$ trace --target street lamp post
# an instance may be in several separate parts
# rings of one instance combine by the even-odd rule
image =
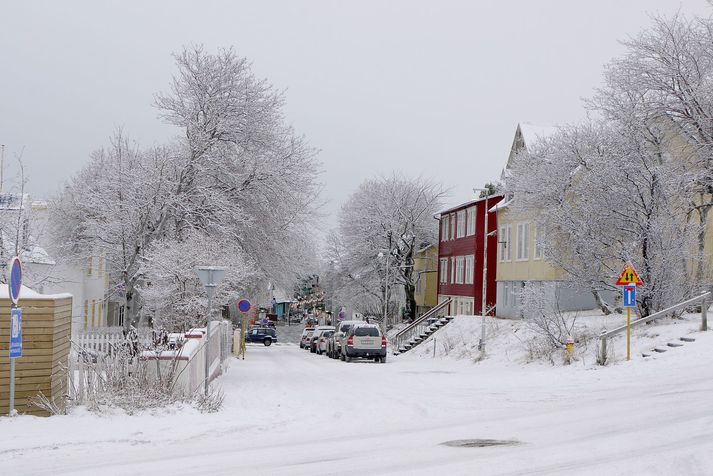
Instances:
[[[488,214],[489,216],[488,202],[490,191],[489,189],[481,188],[474,188],[473,191],[476,192],[480,191],[485,193],[485,205],[484,228],[483,232],[484,244],[483,262],[482,285],[481,308],[481,336],[479,341],[478,348],[483,353],[485,349],[485,316],[487,309],[486,304],[487,282],[487,263],[488,257],[487,253],[488,245]]]
[[[210,339],[210,324],[212,316],[212,299],[216,288],[218,284],[223,278],[225,274],[225,268],[213,266],[200,266],[196,268],[196,272],[208,295],[208,310],[206,328],[206,341],[204,347],[204,351],[205,359],[204,364],[205,374],[204,389],[205,395],[208,395],[210,363],[209,357]],[[221,347],[223,341],[221,338]]]

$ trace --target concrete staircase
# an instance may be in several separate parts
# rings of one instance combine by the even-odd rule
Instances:
[[[428,339],[435,332],[449,323],[453,320],[453,316],[446,316],[433,321],[427,326],[423,327],[408,340],[405,340],[400,347],[394,350],[393,355],[398,355],[408,351],[416,347]]]
[[[649,351],[642,352],[642,357],[650,357],[656,353],[664,353],[673,348],[683,347],[687,343],[695,342],[695,338],[686,336],[682,336],[677,340],[670,341],[664,346],[659,346],[655,347]]]

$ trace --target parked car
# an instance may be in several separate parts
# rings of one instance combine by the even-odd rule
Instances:
[[[304,348],[305,346],[305,338],[307,334],[307,333],[315,331],[313,327],[307,327],[305,328],[304,328],[301,335],[300,344],[300,348]]]
[[[311,339],[315,331],[314,329],[310,329],[305,332],[303,332],[303,334],[300,345],[301,348],[308,349],[310,348],[310,345]]]
[[[342,321],[337,325],[334,333],[328,342],[328,348],[327,353],[330,358],[340,358],[341,350],[341,342],[346,334],[352,326],[365,323],[362,321],[348,320],[350,321]]]
[[[375,361],[384,363],[386,359],[387,345],[388,343],[386,338],[382,333],[378,325],[374,324],[359,324],[350,328],[349,332],[342,341],[341,354],[340,356],[341,360],[349,362],[354,358],[373,358]]]
[[[273,342],[277,342],[277,337],[275,328],[262,327],[250,329],[246,335],[246,342],[256,343],[262,342],[265,346],[270,346]]]
[[[316,352],[319,356],[326,352],[327,348],[327,340],[334,334],[334,330],[322,330],[317,342],[316,348]]]
[[[317,326],[309,341],[309,346],[310,352],[315,353],[317,345],[316,342],[320,336],[322,331],[331,330],[335,330],[334,326],[330,326],[320,325],[322,326]]]

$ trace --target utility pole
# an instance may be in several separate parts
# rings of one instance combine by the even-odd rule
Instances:
[[[474,192],[478,191],[482,191],[486,194],[485,199],[485,205],[484,228],[483,232],[484,244],[483,262],[482,285],[481,308],[481,337],[479,341],[478,348],[483,353],[485,349],[485,316],[487,309],[486,305],[487,283],[487,264],[488,256],[487,252],[488,246],[488,216],[489,212],[488,207],[488,202],[490,191],[486,187],[485,189],[473,188]]]

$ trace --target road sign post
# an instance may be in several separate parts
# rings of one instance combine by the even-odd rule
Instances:
[[[627,262],[616,283],[617,286],[622,286],[623,300],[623,304],[627,311],[627,343],[626,360],[630,361],[630,355],[631,331],[630,327],[631,317],[631,308],[636,306],[636,292],[637,286],[642,286],[644,283],[640,278],[636,270],[631,262]]]
[[[22,285],[22,266],[18,257],[14,257],[10,263],[10,275],[8,281],[8,290],[9,296],[12,302],[11,308],[10,345],[9,353],[10,365],[9,405],[9,417],[15,414],[14,404],[15,382],[15,359],[22,356],[22,330],[21,319],[22,311],[17,306]]]
[[[240,345],[240,352],[242,356],[242,360],[246,359],[245,358],[246,348],[246,335],[247,317],[247,313],[251,310],[252,306],[251,302],[247,299],[241,299],[237,305],[238,309],[242,314],[241,332]]]

